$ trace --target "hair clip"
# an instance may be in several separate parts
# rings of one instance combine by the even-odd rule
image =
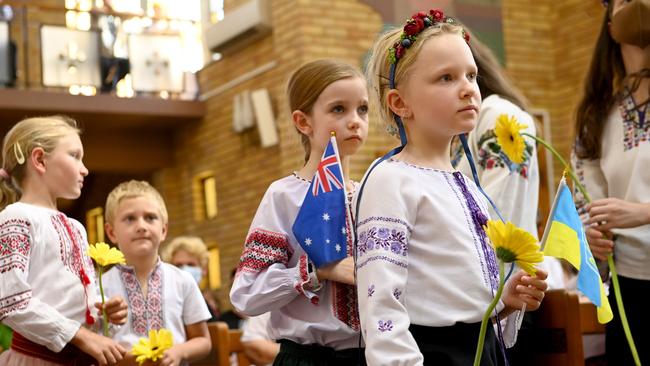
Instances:
[[[15,143],[14,146],[14,153],[18,164],[21,165],[25,163],[25,158],[23,153],[20,147],[19,143]]]

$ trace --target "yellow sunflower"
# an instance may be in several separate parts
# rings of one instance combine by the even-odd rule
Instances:
[[[165,351],[173,346],[173,338],[171,332],[164,328],[157,331],[153,330],[149,330],[149,338],[140,338],[137,344],[134,344],[131,351],[134,356],[136,356],[136,361],[141,366],[145,361],[150,360],[154,362],[162,358]]]
[[[486,233],[489,238],[498,258],[505,263],[516,262],[518,266],[532,276],[536,273],[535,263],[540,263],[543,259],[543,255],[535,238],[531,234],[509,222],[505,223],[495,220],[489,220],[487,224],[484,228]]]
[[[122,252],[115,248],[110,247],[109,245],[103,242],[99,242],[94,245],[90,245],[88,250],[88,254],[99,266],[104,267],[114,264],[125,264],[125,259]]]
[[[519,124],[514,116],[509,116],[506,114],[502,114],[498,116],[496,125],[494,131],[497,141],[497,143],[510,161],[517,164],[521,164],[524,160],[525,142],[519,131],[526,128],[528,126],[521,124]]]

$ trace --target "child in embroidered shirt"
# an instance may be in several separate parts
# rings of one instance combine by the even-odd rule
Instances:
[[[335,132],[347,191],[352,193],[355,184],[348,178],[349,159],[359,148],[367,136],[368,126],[368,107],[367,92],[363,75],[353,67],[333,60],[317,60],[302,66],[291,76],[287,90],[294,124],[301,136],[306,155],[303,169],[272,183],[262,199],[248,234],[236,277],[230,294],[232,304],[240,311],[251,316],[270,312],[270,337],[279,341],[281,347],[273,365],[301,364],[306,365],[356,365],[359,355],[358,311],[356,300],[352,256],[313,271],[306,255],[292,232],[292,227],[332,131]]]
[[[417,40],[400,41],[401,29],[392,30],[381,36],[375,45],[368,69],[371,87],[385,121],[393,120],[392,114],[400,116],[404,126],[399,133],[409,142],[393,157],[378,164],[365,177],[365,189],[359,198],[357,261],[357,280],[362,329],[366,343],[366,358],[369,365],[472,365],[481,320],[496,291],[498,274],[494,253],[483,230],[488,214],[485,202],[470,179],[453,170],[450,159],[450,144],[453,136],[471,131],[475,126],[481,98],[476,80],[478,71],[463,30],[438,10],[417,13],[403,30]],[[525,276],[523,271],[513,275],[507,284],[498,310],[503,317],[526,304],[528,310],[538,309],[544,293],[546,273],[540,270],[536,277]],[[495,365],[501,363],[493,328],[489,327],[481,365]]]
[[[88,172],[82,161],[83,148],[75,121],[61,116],[28,118],[15,125],[5,136],[2,151],[3,162],[0,171],[0,239],[0,320],[14,330],[11,349],[0,356],[0,365],[53,365],[65,362],[112,364],[122,359],[125,349],[112,340],[86,328],[99,323],[91,312],[93,304],[101,310],[96,293],[93,264],[86,253],[88,248],[85,229],[80,223],[57,210],[57,198],[74,199],[80,197],[83,181]],[[112,323],[121,324],[125,322],[127,313],[125,300],[116,297],[108,300],[105,306]]]
[[[592,200],[590,205],[580,192],[576,192],[576,202],[582,212],[586,214],[586,236],[595,259],[604,261],[613,253],[624,307],[641,364],[650,365],[649,335],[646,330],[650,324],[646,302],[642,299],[650,289],[650,267],[647,262],[650,257],[650,176],[647,169],[650,164],[650,34],[648,27],[649,1],[609,0],[588,73],[585,79],[583,96],[578,106],[575,127],[576,141],[572,158],[577,175]],[[607,324],[605,348],[609,364],[633,365],[634,361],[619,316],[613,290],[609,291],[609,299],[614,315],[613,320]]]
[[[174,345],[166,351],[159,365],[166,366],[186,365],[188,361],[200,359],[209,353],[211,346],[206,320],[210,318],[210,314],[196,282],[190,274],[160,260],[158,256],[158,250],[167,233],[168,217],[164,201],[157,190],[146,182],[133,180],[122,183],[112,190],[107,198],[105,214],[106,218],[105,229],[110,240],[118,245],[125,257],[127,265],[117,265],[107,272],[103,280],[105,292],[109,294],[119,294],[128,300],[131,310],[127,323],[114,335],[115,339],[130,349],[141,337],[148,337],[149,330],[165,328],[172,332]],[[133,355],[129,352],[125,358],[125,365],[135,364]]]

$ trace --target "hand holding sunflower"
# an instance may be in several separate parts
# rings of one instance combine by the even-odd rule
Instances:
[[[165,328],[158,330],[149,330],[149,338],[140,338],[137,344],[134,344],[131,352],[136,357],[136,361],[139,365],[143,365],[147,361],[155,362],[162,359],[164,357],[164,353],[173,346],[173,338],[171,332]]]
[[[478,343],[473,365],[478,366],[481,360],[487,327],[494,310],[502,296],[507,278],[504,274],[505,270],[505,263],[512,263],[511,272],[515,261],[522,270],[508,282],[506,293],[502,299],[507,306],[514,308],[520,308],[523,303],[531,303],[531,307],[535,309],[539,307],[539,303],[547,286],[545,282],[546,273],[535,268],[536,263],[540,263],[544,259],[536,239],[531,234],[509,222],[489,220],[484,228],[498,259],[499,271],[499,285],[495,296],[484,315],[481,325]],[[539,271],[539,276],[534,275]]]
[[[96,263],[98,270],[98,278],[101,297],[103,320],[103,332],[104,336],[108,336],[108,318],[106,310],[106,302],[105,300],[102,282],[102,276],[108,266],[116,264],[124,264],[125,260],[123,254],[116,248],[111,247],[107,244],[103,242],[99,242],[94,245],[89,246],[88,253],[89,257]]]

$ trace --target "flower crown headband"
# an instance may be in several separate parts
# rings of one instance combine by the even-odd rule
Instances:
[[[442,23],[457,25],[456,19],[444,15],[443,11],[439,9],[430,9],[428,15],[424,10],[414,14],[411,18],[407,20],[399,39],[388,51],[388,59],[390,63],[389,82],[389,87],[395,90],[395,72],[398,61],[403,57],[406,50],[412,46],[417,39],[419,34],[427,28]],[[400,116],[393,114],[399,134],[402,146],[406,145],[407,141],[406,133]],[[469,45],[470,37],[468,32],[463,28],[462,36]]]

